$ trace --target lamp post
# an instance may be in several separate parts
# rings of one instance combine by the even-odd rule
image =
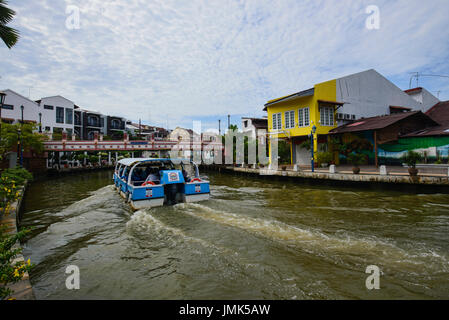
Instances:
[[[314,125],[312,126],[311,135],[311,169],[313,173],[314,171],[314,136],[316,132],[316,126]]]
[[[39,133],[42,133],[42,120],[41,122],[42,117],[42,113],[39,113]]]
[[[6,95],[4,92],[0,92],[0,137],[1,135],[1,126],[2,120],[1,115],[5,99]]]
[[[22,147],[22,143],[21,130],[19,127],[18,132],[18,151],[17,149],[18,154],[20,157],[20,166],[23,167],[23,158]]]
[[[21,105],[21,122],[23,125],[24,121],[24,107],[25,106]]]

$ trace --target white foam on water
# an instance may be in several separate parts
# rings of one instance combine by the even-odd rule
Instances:
[[[260,236],[291,245],[292,244],[315,254],[322,255],[324,250],[326,256],[346,254],[347,255],[368,257],[379,263],[398,264],[400,265],[405,264],[409,267],[426,265],[433,269],[449,270],[448,257],[430,250],[424,251],[421,249],[414,252],[410,252],[398,247],[394,244],[375,238],[358,238],[344,234],[338,236],[332,235],[327,235],[317,230],[310,230],[286,224],[278,221],[255,218],[214,209],[204,205],[195,203],[188,203],[175,208],[195,217],[238,228]],[[425,258],[433,258],[432,264],[426,264]]]
[[[161,221],[151,214],[151,209],[141,209],[143,210],[136,211],[126,225],[127,230],[132,232],[136,231],[139,233],[145,233],[151,236],[152,235],[159,239],[162,238],[169,241],[173,244],[186,241],[191,242],[198,243],[205,247],[213,249],[222,252],[229,251],[229,249],[219,247],[204,240],[186,235],[182,230],[169,226]]]
[[[108,185],[90,193],[90,196],[84,199],[78,201],[70,205],[57,214],[58,215],[63,216],[79,212],[81,213],[101,207],[105,205],[113,199],[117,199],[117,195],[112,185]]]

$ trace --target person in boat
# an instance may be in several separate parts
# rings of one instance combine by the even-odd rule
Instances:
[[[142,168],[135,168],[133,171],[132,178],[131,178],[133,182],[141,182],[145,181],[146,176],[145,178],[144,172]]]
[[[145,180],[145,182],[152,182],[156,184],[159,184],[160,180],[160,176],[158,171],[156,168],[152,168],[148,167],[147,169],[148,175]]]
[[[184,179],[186,182],[190,182],[191,178],[190,177],[188,174],[188,173],[183,167],[182,172],[182,174],[184,178]]]

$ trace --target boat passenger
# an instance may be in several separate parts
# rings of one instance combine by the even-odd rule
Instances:
[[[148,176],[145,181],[150,181],[155,183],[160,181],[160,178],[159,173],[157,169],[154,168],[150,170],[150,174]]]
[[[182,170],[182,174],[184,178],[185,182],[190,182],[191,179],[188,174],[186,170],[183,168]]]

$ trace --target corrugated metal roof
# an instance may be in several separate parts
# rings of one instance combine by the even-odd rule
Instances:
[[[435,121],[442,125],[444,125],[449,124],[449,101],[443,101],[445,102],[440,102],[428,110],[425,114],[432,118]]]
[[[449,135],[449,125],[441,125],[439,126],[433,127],[422,130],[417,131],[403,136],[401,136],[405,138],[412,137],[425,137],[434,136]]]
[[[382,129],[404,119],[417,115],[427,119],[430,123],[434,123],[435,127],[438,124],[429,117],[424,114],[420,111],[416,111],[412,112],[406,112],[395,114],[361,119],[353,123],[347,124],[334,129],[329,132],[331,134],[343,133],[354,132],[358,132],[372,130]]]

